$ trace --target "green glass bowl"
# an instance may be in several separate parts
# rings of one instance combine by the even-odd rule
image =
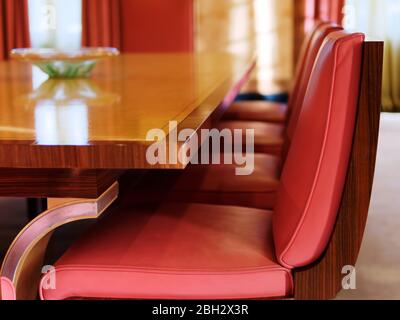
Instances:
[[[59,61],[37,62],[33,63],[38,67],[44,72],[51,78],[80,78],[89,77],[91,73],[97,62],[98,61],[92,60],[87,61],[80,61],[76,62],[70,61]]]
[[[119,55],[118,49],[114,48],[84,48],[77,50],[40,49],[28,48],[23,49],[15,49],[11,51],[11,58],[15,60],[29,62],[35,65],[52,78],[80,78],[89,77],[98,60]]]

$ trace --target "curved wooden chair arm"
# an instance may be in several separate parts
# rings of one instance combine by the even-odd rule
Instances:
[[[38,285],[40,279],[42,266],[48,243],[54,231],[59,227],[75,221],[90,219],[97,219],[114,201],[118,196],[118,184],[117,182],[96,199],[48,199],[48,205],[49,209],[30,222],[18,235],[8,250],[1,269],[1,277],[10,280],[14,286],[16,294],[16,298],[21,300],[34,299],[37,297]]]

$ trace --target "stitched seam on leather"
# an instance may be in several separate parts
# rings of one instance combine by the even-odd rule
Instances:
[[[286,281],[287,281],[285,291],[285,296],[292,294],[294,289],[294,280],[290,270],[285,269],[281,268],[276,268],[272,269],[263,269],[270,273],[274,272],[275,273],[284,273]],[[56,273],[64,272],[69,271],[82,271],[83,268],[78,269],[75,267],[61,267],[56,269]],[[44,296],[44,292],[48,290],[43,289],[42,283],[48,279],[49,275],[47,274],[41,279],[39,291],[41,299],[45,300]],[[218,273],[212,274],[214,273],[200,274],[193,274],[185,273],[184,275],[203,275],[219,276],[222,274],[226,274],[226,272],[222,273]],[[254,271],[256,272],[236,273],[234,275],[247,274],[255,274],[261,272]],[[178,274],[168,273],[163,274],[176,275],[182,275],[182,273]],[[146,273],[161,274],[163,273],[151,272],[144,272]],[[116,270],[111,271],[114,272],[120,272],[122,271]],[[135,273],[145,273],[141,272],[133,271]],[[235,295],[231,297],[233,300],[236,296]],[[84,271],[94,271],[89,269]],[[131,271],[123,271],[126,272],[133,272]],[[236,297],[241,298],[240,295]]]
[[[284,277],[287,282],[284,289],[285,293],[283,296],[276,296],[279,297],[288,297],[292,295],[294,291],[294,280],[290,272],[285,272],[285,273]],[[236,294],[231,295],[225,294],[224,300],[225,299],[229,299],[227,300],[236,299],[242,299],[244,298],[240,295]],[[42,284],[39,289],[39,293],[41,300],[46,300],[44,296],[44,292],[48,290],[44,289],[43,288]],[[69,299],[77,296],[65,296],[61,299]],[[47,275],[42,278],[41,283],[41,284],[47,279],[48,275]],[[79,296],[76,298],[88,298],[90,299],[92,297],[87,297]],[[175,296],[177,297],[172,299],[182,299],[182,297]],[[117,299],[112,297],[111,297],[108,299]],[[259,298],[263,298],[264,297],[259,297]],[[150,298],[146,298],[144,299],[148,299]],[[168,298],[171,299],[171,297]]]
[[[307,200],[306,206],[301,217],[299,222],[289,242],[284,251],[281,255],[281,259],[286,265],[292,268],[295,266],[291,266],[286,262],[284,257],[291,248],[297,237],[302,227],[308,210],[312,199],[312,195],[315,189],[319,175],[320,170],[321,166],[321,162],[323,157],[322,154],[324,153],[327,136],[329,125],[331,110],[333,98],[333,89],[335,84],[334,80],[331,86],[329,107],[329,111],[327,117],[328,124],[325,130],[321,154],[318,163],[317,169],[317,173],[313,181],[313,184]],[[333,78],[337,77],[336,76],[336,67],[338,50],[336,45],[335,52],[334,65],[334,69]]]
[[[280,259],[286,267],[293,268],[296,266],[292,266],[286,262],[284,257],[291,248],[303,226],[305,220],[312,200],[314,196],[314,192],[317,184],[319,180],[322,164],[322,160],[325,156],[326,147],[328,134],[330,132],[332,111],[333,103],[334,96],[333,95],[337,80],[333,82],[331,86],[329,107],[329,111],[327,117],[327,124],[324,136],[322,150],[318,164],[316,177],[314,179],[312,188],[308,198],[306,206],[304,211],[294,233],[293,234],[289,243],[286,247],[284,251],[280,255]],[[360,36],[360,34],[356,34],[350,35],[346,38],[342,38],[337,41],[335,45],[334,69],[333,78],[334,79],[336,78],[338,61],[339,43],[345,43],[350,41]]]
[[[236,268],[238,269],[230,268],[232,269],[227,268],[223,271],[209,270],[211,271],[205,271],[193,269],[159,269],[151,267],[119,267],[109,266],[95,267],[87,265],[76,265],[72,266],[66,266],[56,267],[56,272],[71,271],[94,271],[120,272],[129,273],[134,272],[138,273],[161,274],[184,275],[223,275],[228,273],[233,274],[250,274],[262,272],[288,272],[290,275],[290,270],[284,268],[279,266],[268,267],[250,268]]]

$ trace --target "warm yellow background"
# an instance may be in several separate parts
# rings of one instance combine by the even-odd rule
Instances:
[[[245,89],[247,91],[258,91],[266,93],[280,92],[285,89],[292,78],[293,70],[293,0],[195,0],[196,24],[196,50],[201,51],[226,51],[235,53],[246,54],[256,53],[258,57],[258,66],[251,81]]]

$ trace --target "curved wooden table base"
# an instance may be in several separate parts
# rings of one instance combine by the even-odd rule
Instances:
[[[12,244],[9,249],[4,260],[1,271],[1,277],[9,279],[15,288],[16,294],[16,298],[22,300],[35,299],[37,295],[42,266],[48,243],[54,231],[61,226],[78,220],[97,219],[113,202],[118,196],[118,184],[117,182],[96,199],[49,199],[48,204],[49,210],[44,212],[31,222],[21,231]]]

